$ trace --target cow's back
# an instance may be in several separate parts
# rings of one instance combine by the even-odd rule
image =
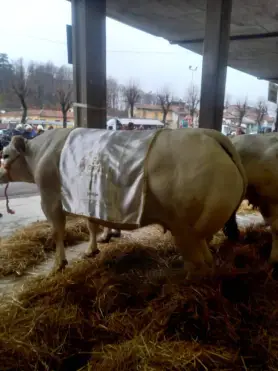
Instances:
[[[59,189],[59,162],[62,149],[69,134],[72,129],[52,129],[36,137],[30,141],[28,141],[28,146],[26,159],[34,177],[36,183],[39,187],[48,188],[54,188]]]
[[[203,230],[211,225],[221,227],[231,214],[239,205],[243,196],[246,182],[233,158],[218,140],[202,129],[179,129],[171,131],[166,131],[158,137],[150,152],[147,169],[149,190],[149,200],[147,214],[151,214],[153,209],[164,218],[166,226],[174,220],[178,219],[191,223],[199,230]],[[230,144],[231,152],[235,152],[233,146]]]
[[[249,189],[249,193],[255,193],[255,198],[259,194],[264,197],[267,197],[274,200],[278,199],[277,185],[278,183],[278,168],[277,164],[278,156],[278,133],[268,133],[270,134],[245,135],[239,136],[232,139],[232,142],[240,156],[248,179]],[[257,201],[252,199],[251,202]]]

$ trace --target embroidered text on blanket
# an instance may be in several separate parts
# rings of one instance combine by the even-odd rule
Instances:
[[[101,157],[100,155],[96,155],[92,158],[91,163],[86,163],[84,171],[86,175],[90,176],[93,173],[100,173],[102,169],[102,161],[107,161],[108,157],[107,154],[105,157],[105,155]]]

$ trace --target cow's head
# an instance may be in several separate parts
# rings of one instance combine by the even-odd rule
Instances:
[[[26,182],[30,181],[30,171],[25,158],[27,141],[21,136],[14,136],[11,141],[9,145],[5,147],[2,152],[2,166],[0,170],[0,183],[17,182],[26,181]]]

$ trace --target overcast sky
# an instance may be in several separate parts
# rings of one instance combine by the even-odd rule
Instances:
[[[155,37],[107,18],[107,75],[114,76],[120,83],[125,83],[131,78],[138,79],[143,90],[155,92],[167,84],[175,95],[183,97],[191,80],[189,65],[199,68],[194,75],[194,82],[200,85],[202,58],[198,55],[177,46],[172,46],[164,39]],[[8,54],[11,59],[22,57],[27,61],[31,60],[44,61],[50,60],[59,65],[67,63],[66,31],[66,24],[71,24],[71,14],[70,3],[65,0],[0,0],[0,52]],[[268,83],[232,69],[228,67],[226,91],[231,95],[233,100],[247,96],[250,102],[255,103],[259,97],[267,98]]]

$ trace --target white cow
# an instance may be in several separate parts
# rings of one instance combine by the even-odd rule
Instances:
[[[245,198],[254,206],[259,208],[267,224],[271,225],[272,233],[272,248],[270,258],[270,262],[274,263],[278,263],[278,133],[266,133],[268,134],[246,135],[236,136],[231,140],[241,158],[248,180],[247,194]],[[232,216],[226,224],[224,230],[225,234],[232,240],[238,239],[239,233],[236,221],[236,215],[234,212]]]
[[[208,247],[207,242],[225,223],[240,204],[245,194],[246,186],[246,176],[239,157],[230,140],[220,133],[210,129],[179,129],[162,131],[158,136],[149,151],[148,160],[145,171],[147,182],[146,198],[141,221],[141,227],[153,224],[159,224],[171,231],[177,246],[180,250],[186,264],[186,269],[191,272],[204,272],[213,266],[213,257]],[[42,209],[53,228],[53,234],[56,245],[55,269],[59,270],[64,268],[67,263],[64,248],[65,215],[61,200],[61,184],[59,170],[59,161],[64,144],[71,130],[66,128],[48,131],[29,142],[20,136],[13,137],[11,143],[3,150],[4,168],[0,172],[0,183],[6,183],[11,181],[36,183],[40,191]],[[96,237],[98,227],[96,220],[88,219],[88,225],[90,233],[90,240],[87,254],[92,255],[98,252]],[[106,223],[105,227],[114,228],[120,228],[112,224]]]

